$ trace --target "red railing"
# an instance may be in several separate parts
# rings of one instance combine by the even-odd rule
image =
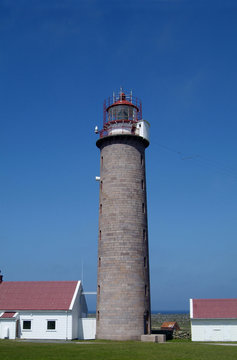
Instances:
[[[136,122],[142,119],[142,105],[141,100],[134,96],[133,97],[132,91],[128,92],[121,89],[118,93],[113,93],[113,96],[109,97],[104,101],[103,112],[103,128],[110,121],[108,118],[108,108],[109,108],[114,104],[122,100],[122,99],[136,107],[137,111],[136,112],[136,117],[128,120]],[[114,117],[112,119],[116,121],[119,120]],[[121,120],[120,118],[119,121]]]
[[[124,122],[117,123],[119,124],[118,128],[110,126],[108,126],[108,130],[107,127],[99,131],[100,138],[102,138],[109,135],[120,134],[124,134],[136,135],[136,131],[137,129],[134,123],[124,121]],[[110,125],[110,123],[108,124]],[[118,130],[118,134],[117,132]]]
[[[135,130],[136,126],[134,126],[138,121],[142,119],[142,105],[141,100],[134,96],[133,97],[132,91],[128,92],[121,89],[118,93],[113,93],[113,96],[109,97],[104,101],[103,108],[103,129],[99,131],[100,138],[110,135],[112,131],[115,131],[114,126],[115,124],[119,124],[119,133],[124,134],[126,133],[135,134]],[[116,110],[117,105],[124,105],[131,106],[132,110],[130,109],[126,115],[118,115],[118,112]],[[114,110],[110,109],[114,106]],[[113,130],[109,128],[113,126]]]

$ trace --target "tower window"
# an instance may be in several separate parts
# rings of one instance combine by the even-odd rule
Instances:
[[[143,240],[145,243],[146,239],[146,231],[147,230],[143,229]]]
[[[144,190],[144,180],[142,178],[141,183],[141,189]]]
[[[102,204],[100,204],[100,214],[102,214]]]
[[[142,213],[145,213],[145,205],[146,204],[142,203]]]
[[[99,232],[99,240],[101,240],[101,229]]]
[[[101,168],[103,165],[103,156],[101,156]]]
[[[147,257],[144,257],[144,266],[146,269],[147,265]]]
[[[100,313],[101,312],[97,311],[97,321],[101,320],[100,319]]]
[[[98,265],[100,268],[101,264],[101,257],[99,257],[98,261]]]
[[[143,155],[141,153],[140,162],[141,160],[141,165],[143,165],[144,159],[143,160]]]
[[[145,286],[145,296],[149,295],[148,294],[148,288],[146,284]]]
[[[103,187],[103,181],[101,181],[100,184],[100,191],[102,191]]]
[[[97,294],[100,295],[100,285],[98,285]]]

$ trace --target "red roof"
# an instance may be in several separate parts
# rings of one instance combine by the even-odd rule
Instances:
[[[13,318],[16,313],[17,312],[4,312],[1,316],[1,318]]]
[[[3,310],[68,310],[70,306],[78,281],[35,281],[5,282],[3,281],[0,285],[0,309]]]
[[[200,318],[204,319],[221,318],[225,319],[230,318],[237,318],[237,299],[193,299],[193,318]]]
[[[176,329],[176,330],[180,329],[178,323],[175,321],[165,321],[167,322],[163,322],[162,326],[161,324],[161,329],[169,329],[171,330]]]

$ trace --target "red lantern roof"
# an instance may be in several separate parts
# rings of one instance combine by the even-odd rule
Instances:
[[[115,101],[114,103],[109,106],[108,106],[106,110],[108,111],[111,107],[119,105],[126,105],[131,106],[137,109],[138,112],[139,110],[139,108],[131,102],[126,99],[126,96],[124,92],[121,92],[119,96],[119,100]]]

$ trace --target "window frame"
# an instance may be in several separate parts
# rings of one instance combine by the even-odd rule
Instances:
[[[22,321],[22,330],[25,331],[32,331],[32,320],[29,320],[25,319],[23,320]],[[25,327],[25,323],[29,323],[30,325],[30,327],[28,328]]]
[[[56,331],[56,320],[54,319],[47,319],[47,331]],[[49,328],[49,323],[53,323],[54,321],[54,328]]]

